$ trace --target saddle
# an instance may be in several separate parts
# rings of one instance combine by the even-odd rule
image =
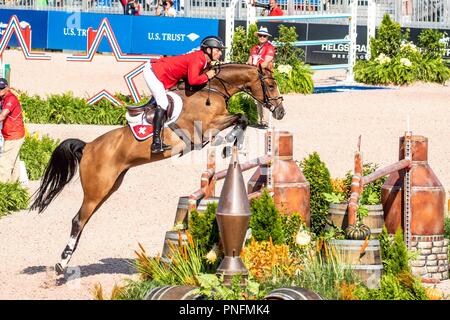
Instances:
[[[157,105],[156,101],[153,96],[146,104],[139,106],[128,106],[126,107],[129,114],[129,115],[133,117],[139,115],[143,113],[145,114],[144,116],[147,122],[151,124],[153,121],[154,113]],[[167,95],[167,96],[169,103],[168,107],[165,114],[166,114],[166,119],[170,119],[172,117],[174,109],[174,100],[171,95]]]

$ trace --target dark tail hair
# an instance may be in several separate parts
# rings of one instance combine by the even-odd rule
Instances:
[[[38,214],[44,211],[55,197],[59,194],[67,183],[69,183],[74,176],[81,159],[84,147],[85,147],[86,143],[78,139],[67,139],[60,144],[54,151],[45,171],[41,184],[38,190],[33,194],[34,200],[30,208],[32,210],[38,209]]]

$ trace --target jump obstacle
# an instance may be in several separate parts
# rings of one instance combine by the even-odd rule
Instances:
[[[316,20],[341,19],[347,19],[349,23],[349,34],[345,38],[339,39],[313,40],[299,41],[293,42],[294,46],[310,46],[326,44],[349,44],[348,62],[344,64],[322,65],[312,66],[312,70],[322,70],[347,69],[347,77],[346,82],[350,83],[354,82],[353,68],[356,62],[357,19],[358,5],[358,0],[352,0],[350,4],[350,13],[338,14],[316,14],[298,15],[276,16],[266,16],[256,17],[256,7],[247,4],[247,30],[249,30],[249,25],[256,22],[292,22]],[[229,6],[226,10],[225,37],[226,47],[231,49],[234,31],[235,5],[241,1],[236,0],[232,0]],[[367,51],[366,58],[370,58],[370,38],[375,36],[376,4],[374,0],[368,0],[367,44]],[[228,51],[225,59],[229,59]]]

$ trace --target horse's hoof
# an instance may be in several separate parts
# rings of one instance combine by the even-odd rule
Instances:
[[[57,263],[55,266],[55,271],[57,275],[60,275],[64,273],[64,269],[60,263]]]
[[[230,132],[229,134],[227,134],[225,138],[228,143],[230,143],[236,140],[236,135],[234,131]]]

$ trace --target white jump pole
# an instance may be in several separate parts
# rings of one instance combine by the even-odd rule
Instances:
[[[358,7],[357,0],[353,0],[351,3],[351,16],[349,24],[349,32],[350,42],[348,56],[348,62],[347,77],[346,82],[353,83],[354,81],[354,77],[353,68],[355,64],[356,60],[356,51],[357,29],[357,11]]]
[[[376,2],[373,0],[368,0],[367,19],[367,41],[366,58],[368,61],[371,57],[370,39],[375,37],[376,23]]]

